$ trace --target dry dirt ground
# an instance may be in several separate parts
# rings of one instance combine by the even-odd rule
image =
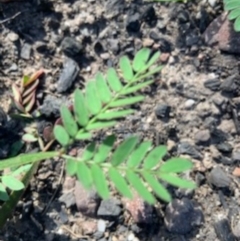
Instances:
[[[18,2],[0,3],[0,104],[7,113],[9,106],[9,96],[12,84],[27,73],[32,73],[42,68],[46,71],[37,97],[44,117],[40,122],[49,121],[58,115],[59,104],[71,98],[72,91],[78,87],[82,88],[85,82],[93,77],[97,71],[104,71],[111,66],[116,66],[120,56],[127,54],[131,59],[142,46],[163,52],[160,59],[164,67],[155,84],[145,91],[146,99],[141,105],[136,106],[136,113],[122,121],[112,131],[121,139],[135,132],[157,144],[166,144],[171,155],[185,155],[190,157],[195,165],[194,170],[185,175],[196,182],[199,188],[192,192],[170,188],[174,200],[170,205],[160,202],[154,207],[149,206],[136,196],[132,202],[122,199],[113,192],[113,198],[102,202],[94,192],[86,193],[79,183],[65,175],[63,160],[46,160],[40,167],[23,198],[17,207],[13,218],[0,233],[0,240],[8,241],[12,240],[61,241],[67,240],[130,241],[161,241],[165,240],[184,241],[232,241],[240,239],[239,172],[240,150],[239,132],[240,84],[238,55],[222,52],[217,48],[207,47],[203,40],[203,33],[209,25],[222,11],[221,1],[191,1],[187,4],[115,0],[62,0],[24,0]],[[8,131],[1,130],[1,158],[8,156],[11,140]],[[10,123],[15,125],[14,133],[18,136],[22,133],[17,123]],[[84,142],[77,151],[85,146]]]

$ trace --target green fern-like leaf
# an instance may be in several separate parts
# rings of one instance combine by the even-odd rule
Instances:
[[[115,136],[108,136],[98,147],[96,144],[92,143],[84,150],[82,159],[75,159],[77,166],[77,171],[72,162],[69,169],[67,164],[67,171],[70,169],[70,175],[75,172],[78,179],[82,182],[83,186],[89,189],[94,187],[102,198],[108,198],[110,194],[109,189],[109,181],[113,184],[119,193],[126,197],[131,198],[132,196],[132,190],[134,190],[148,203],[153,204],[156,200],[155,195],[161,199],[168,202],[172,198],[167,190],[159,181],[159,179],[174,186],[184,188],[194,188],[195,184],[192,182],[184,179],[177,176],[177,173],[188,170],[192,168],[192,164],[189,160],[182,158],[172,158],[163,163],[162,159],[166,154],[166,147],[162,146],[152,147],[152,143],[148,141],[143,142],[139,144],[139,138],[135,136],[127,138],[118,147],[114,149]]]

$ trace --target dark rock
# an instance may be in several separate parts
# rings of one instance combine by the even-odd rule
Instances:
[[[232,232],[231,227],[227,218],[222,215],[220,216],[219,214],[218,220],[214,224],[214,229],[216,233],[219,240],[220,241],[236,241],[236,240]]]
[[[157,31],[156,30],[152,30],[149,35],[149,37],[155,41],[157,41],[161,39],[161,37]]]
[[[219,151],[223,153],[231,153],[233,149],[233,147],[228,143],[219,143],[221,144],[217,144],[216,146]]]
[[[184,10],[179,10],[181,11],[178,11],[177,17],[179,22],[181,23],[185,23],[189,21],[189,15],[188,11]]]
[[[226,92],[230,92],[235,93],[237,90],[237,86],[235,80],[236,82],[236,76],[234,75],[230,75],[232,76],[227,77],[222,83],[220,87],[222,91]]]
[[[153,6],[146,6],[145,8],[141,8],[141,19],[147,23],[151,26],[152,26],[156,25],[157,21],[157,17],[155,12],[155,8],[154,10]]]
[[[232,153],[232,158],[233,160],[238,162],[239,160],[240,162],[240,151],[236,151]]]
[[[62,41],[61,46],[62,50],[67,56],[72,57],[73,57],[80,53],[82,50],[83,49],[82,44],[73,38],[71,37],[65,37]]]
[[[94,51],[99,55],[103,53],[105,52],[103,51],[105,51],[103,46],[101,42],[98,41],[94,43]]]
[[[60,75],[57,85],[57,89],[58,93],[62,93],[66,91],[71,87],[79,72],[79,67],[75,61],[71,59],[67,58],[65,62],[64,61],[63,69]]]
[[[230,165],[234,164],[235,161],[231,158],[225,156],[221,156],[220,161],[223,165]]]
[[[43,106],[42,104],[39,108],[39,111],[41,114],[46,116],[49,117],[53,116],[54,118],[58,118],[60,115],[60,108],[63,104],[67,105],[69,104],[67,99],[63,98],[64,99],[61,99],[54,96],[48,95],[44,98]]]
[[[187,35],[185,41],[187,47],[190,47],[194,45],[197,45],[200,39],[198,35],[194,33],[191,33]]]
[[[98,240],[102,238],[103,238],[104,234],[104,232],[103,232],[98,231],[94,233],[93,236],[96,240]]]
[[[132,32],[138,32],[140,29],[140,14],[138,12],[134,12],[130,11],[127,16],[126,23],[126,27],[127,31]]]
[[[240,45],[240,33],[234,30],[232,21],[229,20],[225,11],[223,14],[219,16],[215,19],[213,21],[208,27],[203,34],[203,38],[204,38],[206,44],[210,46],[215,46],[222,51],[227,52],[231,54],[239,54],[240,50],[238,46]]]
[[[42,54],[46,53],[46,52],[48,49],[48,47],[46,43],[42,42],[38,41],[40,42],[35,43],[35,47],[38,52]]]
[[[201,186],[205,181],[206,179],[204,175],[202,174],[203,173],[197,172],[195,176],[195,179],[197,186]]]
[[[59,216],[62,224],[66,224],[68,221],[68,214],[63,210],[62,209],[59,213]]]
[[[166,104],[159,104],[155,110],[155,113],[158,118],[169,118],[169,117],[171,110],[171,106],[170,106]]]
[[[215,78],[216,79],[210,79],[205,81],[204,84],[205,87],[213,91],[218,91],[220,89],[221,83],[219,79]]]
[[[110,199],[106,200],[102,200],[97,212],[97,215],[100,217],[107,219],[117,218],[121,213],[122,211],[120,207],[120,202],[115,199]]]
[[[0,109],[0,124],[1,126],[5,126],[7,123],[7,115],[3,109],[2,108],[1,106]]]
[[[31,50],[31,45],[27,43],[24,43],[22,47],[20,55],[22,59],[27,60],[31,59],[30,58],[32,49]]]
[[[91,190],[89,191],[84,188],[82,184],[78,181],[76,181],[75,188],[74,192],[76,200],[76,204],[78,211],[80,211],[83,215],[91,217],[95,217],[96,215],[97,209],[99,205],[100,201],[100,198],[95,191]]]
[[[213,168],[210,173],[209,178],[210,183],[219,188],[222,188],[229,187],[229,186],[231,182],[231,180],[223,170],[218,166],[214,168]]]
[[[159,39],[157,43],[160,45],[159,51],[160,50],[162,52],[166,53],[170,53],[172,50],[172,44],[167,40],[163,38],[162,38],[160,39]]]
[[[195,135],[195,143],[198,144],[205,144],[209,143],[211,137],[210,132],[207,128],[206,130],[202,130],[198,131]]]
[[[202,155],[197,149],[194,145],[192,145],[185,141],[181,142],[178,146],[178,153],[181,154],[185,154],[189,155],[194,158],[197,159],[202,159]]]
[[[202,224],[203,220],[203,214],[199,206],[188,198],[184,198],[181,200],[174,199],[166,208],[164,221],[165,225],[169,232],[176,234],[184,235],[190,232],[194,227],[199,226]]]

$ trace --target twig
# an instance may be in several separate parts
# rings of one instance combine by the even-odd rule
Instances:
[[[19,12],[17,13],[11,17],[5,19],[1,21],[0,20],[0,24],[2,24],[9,21],[9,20],[13,20],[14,19],[22,13],[23,12]]]

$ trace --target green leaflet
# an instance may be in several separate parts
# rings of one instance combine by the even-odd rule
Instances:
[[[108,198],[110,194],[107,181],[103,172],[103,171],[98,165],[94,164],[91,167],[91,171],[93,179],[96,189],[98,193],[103,199],[107,199]]]
[[[24,184],[16,178],[10,175],[5,175],[7,176],[2,176],[1,179],[2,179],[2,183],[11,190],[17,191],[22,189],[24,188]]]
[[[127,105],[131,105],[139,102],[143,100],[144,100],[144,96],[136,96],[134,97],[130,97],[123,99],[116,100],[112,102],[111,102],[109,106],[112,107],[121,107]]]
[[[83,127],[87,125],[89,118],[88,114],[88,110],[86,106],[84,97],[82,92],[78,89],[77,88],[74,92],[74,100],[73,104],[74,108],[74,112],[77,120],[80,126],[84,126]]]
[[[96,150],[96,144],[93,142],[87,146],[83,153],[81,160],[83,161],[87,161],[93,158],[94,155]]]
[[[137,91],[142,89],[148,86],[153,83],[154,83],[154,80],[148,80],[150,81],[146,81],[142,83],[137,84],[132,87],[122,90],[121,93],[124,95],[131,94],[137,92]]]
[[[68,174],[68,175],[73,176],[77,173],[77,161],[71,158],[68,158],[66,161],[66,170]]]
[[[67,146],[69,144],[70,140],[70,138],[67,132],[64,128],[63,126],[59,125],[55,125],[54,128],[54,135],[57,141],[63,146]]]
[[[98,93],[100,98],[103,103],[107,103],[110,102],[112,95],[111,97],[111,92],[102,74],[101,73],[97,73],[96,78],[96,85]]]
[[[130,168],[134,168],[138,166],[142,161],[145,156],[150,149],[152,144],[150,141],[146,141],[142,143],[133,151],[128,160],[127,165]]]
[[[240,7],[240,4],[238,0],[234,0],[230,1],[225,1],[225,10],[227,11],[235,9]]]
[[[159,176],[159,178],[168,183],[174,186],[181,188],[192,189],[196,188],[196,184],[191,181],[180,178],[177,176],[173,174],[169,173],[160,173]]]
[[[127,178],[129,182],[138,193],[144,200],[150,204],[154,204],[156,200],[155,200],[154,196],[150,193],[143,183],[139,176],[137,174],[130,170],[127,170],[126,175]]]
[[[131,82],[131,79],[132,81],[134,74],[133,76],[133,72],[131,64],[129,58],[126,56],[124,56],[120,58],[120,63],[119,61],[120,68],[122,72],[124,79],[125,79],[129,82]]]
[[[75,137],[76,133],[77,135],[78,128],[77,124],[72,115],[70,111],[66,106],[62,106],[60,110],[61,116],[65,129],[71,137]]]
[[[233,20],[237,18],[239,15],[240,17],[240,8],[239,8],[232,10],[229,14],[228,16],[229,20]]]
[[[109,84],[109,85],[113,91],[118,92],[122,89],[123,86],[122,85],[120,80],[119,79],[115,69],[111,68],[109,68],[107,72],[107,80]]]
[[[92,174],[88,166],[83,162],[77,162],[77,175],[78,179],[86,189],[90,189],[93,183],[93,179]]]
[[[76,140],[86,140],[91,138],[92,136],[90,132],[82,132],[82,130],[81,130],[79,131],[78,131],[77,135],[75,137]]]
[[[111,110],[107,112],[99,114],[98,117],[99,120],[109,120],[118,118],[122,118],[133,113],[134,111],[130,109],[129,110],[125,110],[113,111]]]
[[[239,30],[240,32],[240,16],[238,16],[235,21],[234,24],[234,30],[238,32]]]
[[[118,191],[125,197],[130,198],[132,198],[132,194],[130,189],[124,177],[120,174],[118,170],[112,167],[111,167],[108,174],[110,179],[113,183]]]
[[[116,124],[116,122],[114,121],[100,121],[96,122],[93,122],[95,123],[89,124],[86,128],[86,130],[90,131],[93,130],[108,128],[108,127],[115,126]]]
[[[147,69],[151,66],[158,60],[159,60],[160,56],[160,52],[159,51],[153,54],[153,55],[147,63],[145,67],[145,69]]]
[[[150,49],[146,48],[142,48],[144,49],[139,50],[136,54],[133,61],[133,69],[137,72],[141,71],[145,67],[147,62],[149,58],[150,53]]]
[[[111,162],[113,166],[117,166],[126,160],[126,159],[134,149],[138,142],[139,142],[139,138],[137,136],[133,136],[129,138],[122,142],[112,155]]]
[[[145,180],[153,190],[158,197],[163,200],[167,202],[170,202],[171,200],[171,196],[165,187],[153,176],[147,172],[143,172],[143,177]]]
[[[104,162],[107,158],[112,148],[116,138],[115,137],[114,135],[109,135],[111,136],[108,136],[98,148],[98,149],[95,155],[94,156],[94,162],[97,164]]]
[[[166,155],[167,151],[167,147],[165,146],[157,146],[159,147],[155,147],[147,156],[144,162],[144,168],[146,169],[150,169],[154,168],[157,164],[159,164],[163,157]]]
[[[97,83],[94,81],[90,81],[88,82],[87,83],[85,93],[85,100],[88,108],[92,115],[95,115],[99,113],[102,108],[101,100],[100,99],[98,95],[97,89],[95,84]]]
[[[184,158],[180,158],[176,157],[177,158],[172,158],[163,163],[160,168],[159,171],[163,173],[178,173],[183,172],[189,170],[193,167],[193,163],[189,160]]]

